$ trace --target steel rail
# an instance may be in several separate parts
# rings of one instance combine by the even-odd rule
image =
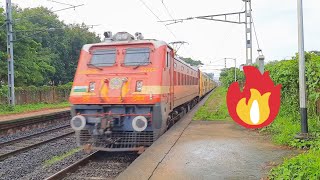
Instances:
[[[74,132],[70,127],[70,130],[66,132],[61,135],[56,136],[52,138],[48,139],[38,142],[34,143],[35,144],[28,145],[24,147],[19,148],[15,150],[13,150],[3,154],[0,154],[0,160],[2,160],[8,158],[10,156],[14,155],[18,153],[23,152],[32,148],[39,146],[43,144],[45,144],[58,139],[65,137],[69,135],[74,134]],[[36,137],[33,137],[29,139],[35,138]],[[13,144],[15,143],[10,143]],[[1,153],[1,148],[0,151]]]
[[[67,176],[68,173],[76,171],[79,167],[84,165],[88,163],[92,158],[96,156],[96,154],[100,151],[96,151],[74,163],[67,167],[63,169],[49,177],[44,180],[57,180],[62,179]]]
[[[57,127],[52,129],[48,129],[48,130],[33,134],[21,137],[22,138],[18,138],[11,140],[3,142],[0,143],[0,147],[4,147],[3,146],[15,143],[21,141],[34,137],[44,134],[48,133],[62,129],[69,127],[71,126],[68,124],[69,125],[65,125]]]

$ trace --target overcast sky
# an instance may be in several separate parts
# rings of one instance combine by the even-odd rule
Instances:
[[[205,63],[214,62],[218,65],[223,65],[224,61],[218,61],[226,57],[238,59],[237,65],[245,64],[245,30],[244,25],[231,24],[219,22],[200,20],[193,20],[168,26],[171,32],[161,23],[157,23],[158,19],[147,9],[141,1],[144,1],[157,16],[162,20],[170,19],[171,18],[164,7],[161,0],[116,0],[112,1],[108,0],[56,0],[75,5],[84,4],[84,6],[64,11],[58,12],[59,18],[67,23],[85,23],[89,25],[100,24],[91,30],[101,35],[105,31],[110,31],[114,32],[122,31],[126,31],[132,34],[136,32],[142,32],[145,38],[152,38],[167,41],[165,42],[180,41],[186,41],[190,45],[184,45],[179,51],[179,55],[203,61]],[[297,0],[253,0],[252,4],[253,12],[253,16],[261,48],[263,51],[267,61],[273,60],[286,59],[292,56],[298,51],[297,36]],[[231,12],[235,12],[243,10],[244,4],[243,0],[162,0],[174,18],[181,18]],[[305,0],[304,5],[305,45],[306,51],[315,50],[320,50],[320,0]],[[56,10],[68,7],[46,0],[12,0],[12,2],[17,4],[22,8],[31,7],[44,6]],[[256,41],[254,41],[253,52],[254,50],[254,60],[257,56],[257,48]],[[229,60],[228,67],[233,66],[233,62]],[[1,0],[1,5],[4,6],[4,0]]]

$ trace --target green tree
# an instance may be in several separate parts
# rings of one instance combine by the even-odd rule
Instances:
[[[68,25],[58,19],[58,16],[48,9],[43,7],[21,9],[17,6],[13,6],[14,32],[14,49],[15,71],[15,80],[16,86],[41,85],[53,85],[64,84],[73,80],[78,58],[83,45],[88,43],[99,42],[100,38],[94,33],[90,32],[88,28],[83,24],[80,25],[76,24]],[[5,28],[1,28],[0,33],[0,59],[1,57],[0,66],[4,68],[0,68],[0,86],[7,83],[6,40]],[[2,9],[0,9],[0,25],[4,23],[5,17]]]
[[[224,68],[220,74],[220,78],[219,79],[223,86],[227,88],[231,85],[231,83],[235,82],[235,72],[234,68]],[[244,72],[237,68],[236,70],[237,82],[239,82],[240,86],[243,86],[245,81],[245,79]]]
[[[189,64],[193,66],[203,65],[203,63],[199,60],[193,60],[193,59],[189,57],[190,58],[185,58],[181,57],[182,60]]]
[[[5,20],[4,9],[2,8],[0,8],[0,27],[1,25],[0,32],[0,87],[4,85],[7,80],[7,63],[6,58],[7,60],[6,45],[6,39],[5,24]]]

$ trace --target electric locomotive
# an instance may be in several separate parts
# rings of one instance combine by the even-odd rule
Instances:
[[[104,42],[84,45],[81,51],[79,60],[69,100],[72,105],[72,115],[71,126],[76,131],[77,143],[79,146],[86,145],[93,149],[97,149],[107,151],[140,151],[149,146],[182,116],[196,104],[200,97],[199,79],[201,72],[196,68],[192,67],[176,57],[173,49],[163,41],[148,39],[143,39],[142,33],[137,33],[133,36],[126,32],[119,32],[112,36],[111,32],[106,32]],[[207,92],[208,88],[200,91]]]

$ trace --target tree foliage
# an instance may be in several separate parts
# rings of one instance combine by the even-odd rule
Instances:
[[[231,83],[235,82],[235,73],[234,66],[233,68],[229,68],[223,69],[221,73],[220,74],[220,81],[224,87],[228,88]],[[245,79],[243,71],[239,71],[241,70],[237,68],[236,71],[236,79],[239,84],[242,85],[244,84]]]
[[[273,61],[265,65],[265,70],[268,71],[271,77],[275,84],[282,84],[282,101],[286,101],[290,103],[292,112],[298,112],[297,110],[299,107],[299,67],[298,62],[299,56],[296,54],[291,60]],[[308,99],[309,114],[315,114],[316,109],[316,103],[320,98],[320,58],[319,51],[313,51],[305,53],[306,63],[306,80]],[[234,80],[234,68],[229,68],[222,71],[220,75],[220,80],[225,87],[229,87],[229,86]],[[245,79],[243,72],[237,69],[237,80],[240,84],[244,83]]]
[[[188,58],[181,57],[182,60],[189,64],[193,66],[197,66],[202,65],[204,64],[199,60],[194,60],[191,58],[190,57]]]
[[[48,9],[43,7],[21,9],[15,5],[13,8],[13,16],[14,22],[13,26],[14,32],[14,50],[15,72],[15,82],[16,86],[23,86],[34,85],[38,86],[45,85],[53,85],[64,84],[73,80],[80,51],[83,45],[89,43],[99,42],[100,38],[96,34],[89,31],[88,27],[84,24],[66,24],[58,19],[58,16]],[[7,84],[7,67],[6,36],[5,28],[0,28],[0,53],[1,57],[0,66],[0,86]],[[5,23],[5,15],[2,8],[0,11],[0,24]]]

